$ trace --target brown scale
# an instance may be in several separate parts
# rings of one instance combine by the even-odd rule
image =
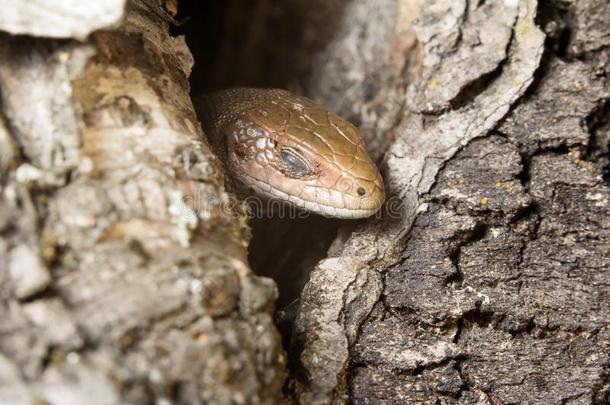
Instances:
[[[298,206],[327,216],[359,218],[371,215],[380,207],[384,199],[383,183],[380,174],[365,150],[363,141],[353,125],[304,97],[294,95],[284,90],[266,89],[242,89],[227,90],[207,96],[199,106],[205,129],[216,151],[226,163],[230,173],[237,183],[252,189],[265,196],[289,201]]]

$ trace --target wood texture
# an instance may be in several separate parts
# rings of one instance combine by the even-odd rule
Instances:
[[[494,1],[349,0],[225,1],[184,29],[190,49],[166,12],[164,2],[134,0],[128,3],[120,28],[84,35],[74,33],[59,41],[36,36],[56,20],[57,9],[37,21],[39,28],[0,38],[0,403],[93,403],[284,404],[526,403],[605,404],[610,394],[610,157],[609,89],[610,5],[599,0],[516,0]],[[382,217],[356,223],[308,221],[256,221],[248,259],[251,231],[243,207],[224,187],[226,176],[200,128],[189,95],[189,80],[195,89],[241,85],[291,88],[336,111],[359,127],[387,185],[388,200]],[[274,300],[308,278],[300,300],[273,318]],[[259,272],[276,275],[278,283],[253,273],[250,264]],[[14,33],[5,19],[0,18],[0,30]],[[10,6],[28,9],[29,2],[21,1]],[[81,33],[93,29],[84,19]]]

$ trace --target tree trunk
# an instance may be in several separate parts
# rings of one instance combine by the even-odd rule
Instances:
[[[275,0],[198,2],[101,0],[76,11],[64,0],[49,7],[35,2],[5,1],[0,19],[0,211],[0,403],[128,403],[243,404],[568,403],[608,403],[610,392],[610,95],[610,2],[603,0],[457,0]],[[387,202],[377,217],[355,223],[318,218],[249,220],[244,206],[225,188],[226,176],[201,131],[189,94],[235,85],[286,87],[309,96],[357,124],[386,181]],[[272,318],[279,287],[280,312]]]

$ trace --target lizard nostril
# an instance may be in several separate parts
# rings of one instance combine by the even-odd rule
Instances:
[[[358,195],[360,196],[364,196],[366,193],[365,189],[361,187],[360,186],[357,190]]]

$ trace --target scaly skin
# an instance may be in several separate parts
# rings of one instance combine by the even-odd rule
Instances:
[[[383,182],[378,170],[365,150],[363,140],[354,126],[305,97],[295,95],[285,90],[267,89],[235,88],[204,96],[199,107],[205,130],[218,154],[223,157],[232,176],[238,183],[265,197],[274,198],[291,203],[298,207],[329,217],[350,218],[361,218],[370,216],[378,210],[384,201]]]

